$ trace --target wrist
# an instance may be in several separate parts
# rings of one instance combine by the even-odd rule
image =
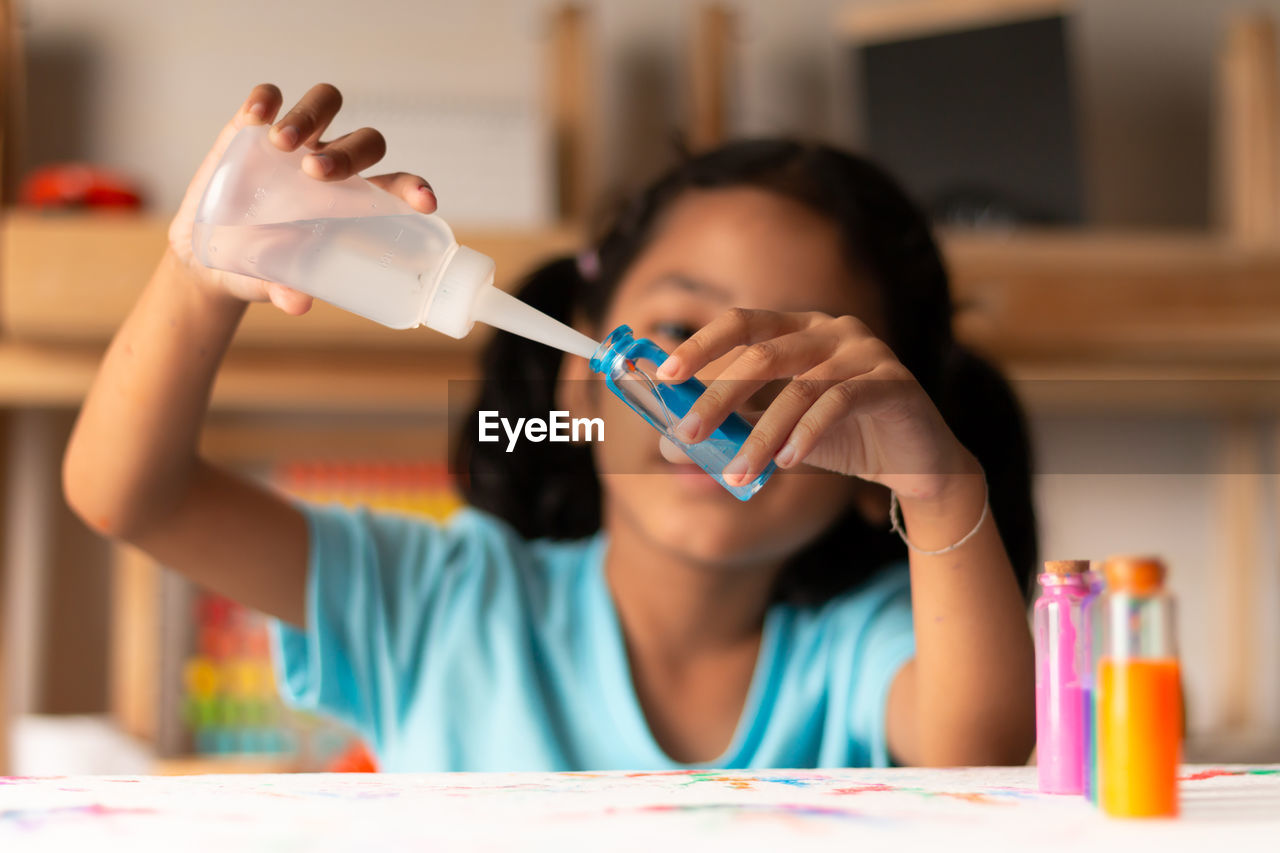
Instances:
[[[981,465],[967,450],[950,472],[928,488],[912,492],[895,492],[905,536],[914,550],[926,552],[940,550],[949,551],[972,536],[986,521],[989,511],[989,497],[988,486]]]
[[[941,466],[944,473],[907,479],[908,483],[894,490],[904,513],[938,516],[947,515],[976,501],[980,507],[986,493],[985,474],[981,465],[973,454],[961,446],[951,461]]]
[[[194,300],[202,311],[210,312],[214,316],[238,321],[249,305],[246,301],[237,297],[210,279],[208,270],[202,267],[198,269],[193,267],[194,262],[180,257],[171,247],[166,249],[160,264],[160,272],[170,286],[186,299]]]

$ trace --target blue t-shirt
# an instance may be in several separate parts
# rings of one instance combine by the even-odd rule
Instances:
[[[497,518],[464,508],[443,525],[384,513],[302,505],[310,530],[305,632],[279,622],[272,627],[279,685],[287,703],[339,717],[365,735],[385,771],[676,769],[690,766],[673,761],[657,746],[635,695],[620,625],[603,569],[605,535],[574,541],[525,540]],[[889,764],[884,728],[887,697],[893,677],[915,653],[906,565],[899,565],[824,605],[808,608],[775,603],[767,612],[758,660],[740,720],[727,751],[704,766],[726,768],[881,766]]]

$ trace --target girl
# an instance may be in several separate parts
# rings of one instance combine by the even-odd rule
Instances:
[[[212,380],[248,301],[269,300],[291,315],[307,311],[311,299],[280,285],[202,268],[190,255],[192,215],[215,163],[239,126],[276,121],[270,137],[281,150],[310,147],[304,167],[316,180],[339,180],[373,165],[385,151],[381,135],[367,127],[328,143],[319,140],[340,106],[339,92],[322,84],[277,121],[282,96],[274,86],[258,86],[220,136],[188,189],[158,269],[106,355],[65,454],[64,484],[70,504],[97,530],[137,545],[197,582],[274,616],[281,691],[294,703],[341,716],[367,735],[387,770],[564,769],[1022,763],[1033,744],[1032,652],[1019,581],[1035,560],[1026,447],[1015,405],[996,374],[952,344],[945,272],[924,221],[887,176],[850,154],[783,141],[735,143],[678,165],[625,209],[586,262],[554,261],[532,275],[521,297],[598,339],[623,321],[672,352],[659,379],[716,378],[678,429],[684,439],[698,442],[735,408],[764,407],[747,444],[725,473],[745,483],[773,458],[781,470],[751,502],[739,502],[667,446],[594,379],[583,360],[500,333],[486,353],[482,407],[512,419],[563,409],[606,421],[609,441],[584,447],[526,443],[511,455],[464,432],[456,449],[468,508],[445,525],[288,502],[198,458],[197,439]],[[416,175],[395,174],[370,179],[426,213],[436,208],[430,186]]]

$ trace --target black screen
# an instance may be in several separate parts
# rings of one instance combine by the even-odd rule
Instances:
[[[1076,136],[1067,63],[1065,19],[1052,17],[860,47],[870,154],[892,171],[937,220],[978,224],[1007,222],[1072,223],[1082,220],[1082,207]]]

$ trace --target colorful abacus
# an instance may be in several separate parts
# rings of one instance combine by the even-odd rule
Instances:
[[[339,770],[373,768],[366,749],[345,728],[284,708],[277,693],[270,655],[267,618],[219,595],[200,593],[195,606],[196,652],[184,662],[183,677],[182,715],[197,755],[293,755],[303,757],[307,766]],[[433,463],[349,462],[291,462],[277,467],[271,479],[274,486],[293,497],[316,503],[336,503],[443,520],[461,505],[445,467]]]
[[[184,694],[183,717],[192,734],[194,751],[205,755],[248,754],[268,755],[292,752],[296,746],[292,734],[284,725],[284,714],[275,688],[268,646],[265,618],[227,599],[203,592],[197,597],[197,653],[187,660],[183,669]]]

